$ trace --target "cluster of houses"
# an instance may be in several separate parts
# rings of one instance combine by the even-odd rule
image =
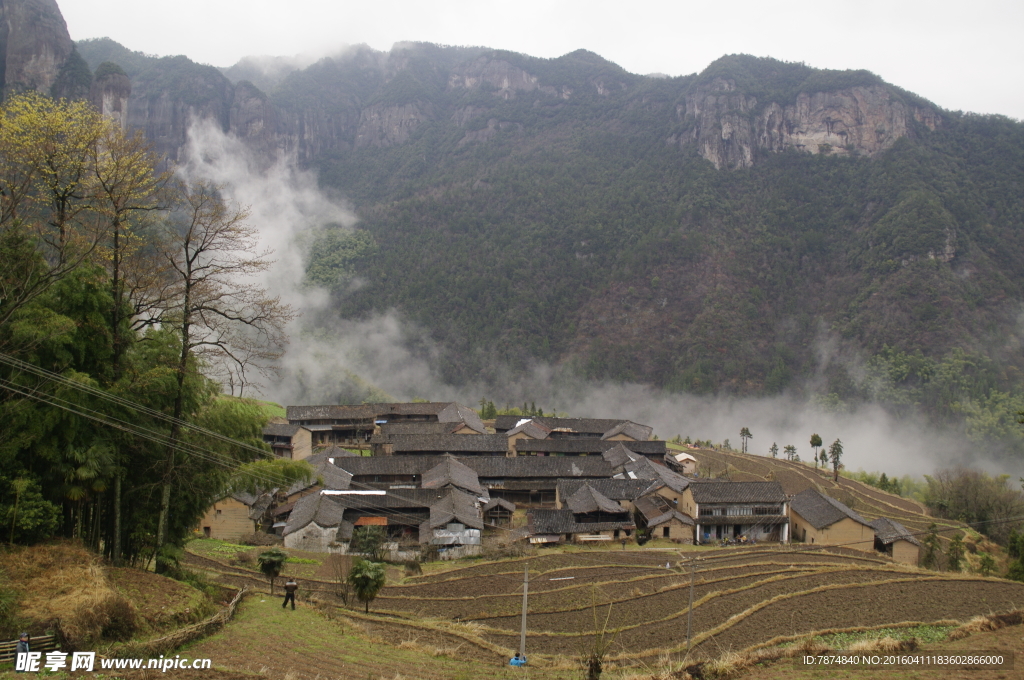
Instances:
[[[789,498],[778,482],[736,482],[700,479],[691,455],[669,452],[649,427],[626,420],[503,416],[484,423],[474,410],[454,402],[409,403],[287,407],[287,418],[267,425],[263,437],[277,456],[309,462],[317,472],[314,482],[270,490],[258,496],[239,494],[217,501],[201,522],[201,530],[209,537],[237,540],[260,529],[277,533],[288,548],[345,553],[359,527],[381,527],[392,557],[407,559],[429,549],[449,558],[479,553],[483,533],[493,534],[504,540],[546,544],[666,539],[680,543],[743,542],[799,542],[883,551],[897,561],[917,564],[919,543],[900,523],[883,517],[870,523],[845,505],[811,488]],[[516,510],[525,510],[525,524],[512,526]]]

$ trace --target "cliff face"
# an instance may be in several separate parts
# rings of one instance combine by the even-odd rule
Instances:
[[[73,45],[65,23],[55,0],[0,0],[0,73],[3,79],[2,86],[4,94],[20,90],[31,89],[49,93],[61,69],[73,51]]]
[[[96,78],[90,91],[90,100],[97,109],[105,116],[115,121],[125,131],[128,127],[128,121],[129,101],[131,93],[131,82],[127,75],[120,73],[107,73]]]
[[[931,130],[941,123],[936,111],[921,107],[911,107],[893,98],[884,86],[878,85],[825,92],[799,93],[793,103],[768,102],[762,105],[756,98],[737,91],[734,82],[716,77],[710,85],[699,87],[675,108],[677,119],[692,126],[687,133],[669,136],[668,143],[685,145],[696,144],[701,155],[719,168],[740,168],[753,166],[759,152],[778,152],[791,148],[811,153],[872,156],[891,147],[898,139],[912,133],[911,120],[918,120]]]

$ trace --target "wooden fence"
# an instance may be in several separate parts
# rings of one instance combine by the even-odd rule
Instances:
[[[39,636],[30,637],[30,649],[34,652],[46,652],[58,649],[58,642],[54,635]],[[14,663],[15,659],[17,640],[13,640],[8,642],[0,642],[0,663]]]

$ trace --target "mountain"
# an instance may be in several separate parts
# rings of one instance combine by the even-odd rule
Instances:
[[[938,420],[952,417],[969,429],[1010,431],[1017,403],[1024,410],[1022,335],[1024,125],[1008,118],[948,112],[865,71],[830,71],[742,55],[726,55],[698,74],[675,78],[639,76],[583,49],[551,60],[491,49],[405,43],[384,54],[361,45],[303,68],[287,62],[250,60],[223,71],[179,57],[151,58],[104,39],[78,43],[77,50],[92,68],[114,61],[132,81],[127,118],[172,159],[180,159],[190,119],[208,117],[269,158],[285,151],[319,172],[321,183],[349,197],[362,220],[356,232],[329,231],[313,246],[307,273],[312,282],[332,288],[338,313],[352,318],[397,308],[440,343],[443,375],[454,383],[490,377],[540,360],[592,378],[639,381],[678,391],[762,394],[788,390],[817,395],[831,403],[877,398],[895,409],[925,410]]]

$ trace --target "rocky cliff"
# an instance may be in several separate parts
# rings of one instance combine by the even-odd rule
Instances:
[[[899,138],[913,134],[912,120],[932,130],[942,122],[935,110],[924,107],[910,107],[894,97],[886,86],[876,85],[823,92],[799,92],[792,102],[763,102],[738,90],[734,81],[716,77],[710,84],[694,89],[676,109],[677,121],[689,125],[689,131],[668,137],[669,143],[684,145],[695,144],[702,156],[719,168],[741,168],[753,166],[759,152],[779,152],[790,148],[811,153],[872,156],[891,147]]]
[[[0,0],[0,75],[3,79],[1,86],[5,95],[13,91],[32,89],[49,93],[74,48],[65,23],[55,0]]]

